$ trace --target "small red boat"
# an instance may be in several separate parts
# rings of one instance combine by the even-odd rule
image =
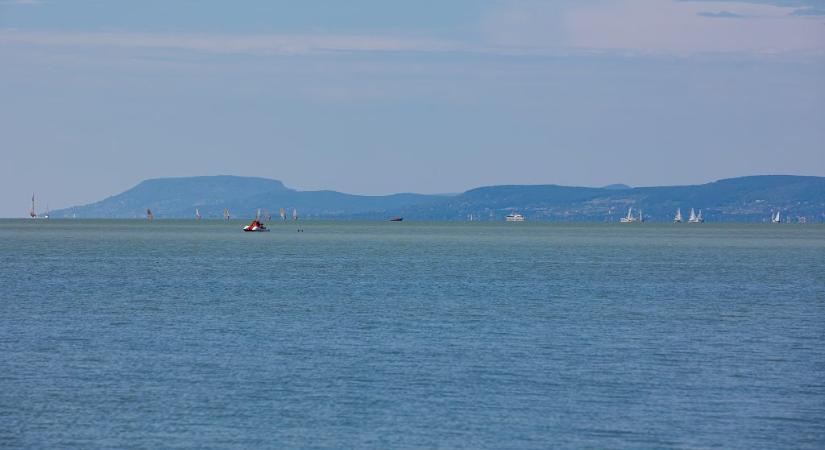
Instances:
[[[266,232],[270,231],[266,226],[257,219],[254,219],[248,226],[243,227],[243,231],[248,232]]]

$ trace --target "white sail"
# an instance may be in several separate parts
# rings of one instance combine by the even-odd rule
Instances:
[[[196,220],[200,220],[201,219],[201,215],[198,208],[196,208],[195,212],[195,216]]]
[[[620,219],[621,224],[622,223],[629,223],[634,222],[637,220],[633,217],[632,212],[632,207],[630,207],[628,211],[627,216]]]
[[[683,220],[680,208],[677,208],[677,210],[676,214],[674,218],[674,222],[679,223],[681,223]]]
[[[691,208],[690,215],[688,221],[688,223],[702,223],[704,220],[702,216],[702,212],[700,209],[698,215],[695,213],[694,208]]]
[[[293,220],[298,220],[298,214],[297,209],[293,208],[292,215]]]
[[[772,223],[781,223],[780,213],[781,212],[777,210],[775,215],[772,218]]]

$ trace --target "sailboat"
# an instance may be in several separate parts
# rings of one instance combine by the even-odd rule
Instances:
[[[691,208],[690,214],[689,216],[688,223],[702,223],[703,219],[701,215],[701,209],[699,215],[696,214],[693,208]]]
[[[292,215],[292,219],[295,221],[299,220],[298,219],[298,214],[297,209],[293,208]]]
[[[223,217],[225,221],[229,221],[230,219],[230,213],[228,209],[229,208],[224,208],[223,215]]]
[[[33,192],[31,203],[31,207],[29,212],[29,216],[33,219],[37,218],[37,216],[35,208],[35,196]]]
[[[638,220],[641,224],[642,223],[644,222],[644,218],[642,210],[640,208],[639,212],[639,216]]]
[[[772,215],[771,222],[774,223],[778,224],[781,223],[780,211],[778,209],[775,214],[776,215]]]
[[[147,208],[146,212],[146,216],[148,221],[152,221],[154,217],[152,212],[151,209]]]
[[[632,207],[630,207],[628,211],[628,212],[627,216],[620,219],[620,223],[632,223],[636,221],[632,214]]]
[[[282,206],[279,211],[279,214],[282,221],[286,221],[286,212],[284,208]]]
[[[677,210],[676,214],[674,218],[674,223],[682,223],[683,220],[680,208],[677,208]]]
[[[198,208],[196,208],[195,212],[195,216],[196,220],[201,220],[202,217],[200,213]]]
[[[45,213],[43,217],[43,218],[48,219],[50,215],[50,210],[47,202],[46,209]]]

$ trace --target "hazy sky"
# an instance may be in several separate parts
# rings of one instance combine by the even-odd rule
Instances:
[[[699,183],[732,176],[779,173],[825,175],[825,0],[723,1],[629,0],[414,0],[289,0],[210,1],[206,0],[0,0],[0,216],[24,216],[32,190],[53,209],[98,200],[152,177],[229,174],[271,177],[299,189],[329,188],[354,193],[377,194],[407,191],[428,193],[459,192],[479,185],[545,183],[596,186],[619,182],[635,185]]]

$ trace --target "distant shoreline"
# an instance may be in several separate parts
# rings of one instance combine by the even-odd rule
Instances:
[[[353,195],[334,191],[299,191],[286,187],[281,181],[263,178],[228,176],[149,179],[126,191],[91,204],[50,211],[51,218],[89,218],[140,219],[150,210],[156,219],[194,219],[198,214],[205,219],[222,219],[226,213],[232,218],[250,219],[260,211],[263,217],[277,218],[282,208],[290,218],[293,210],[303,218],[322,220],[382,220],[395,217],[418,221],[499,221],[509,214],[521,214],[530,222],[542,221],[561,222],[567,221],[602,222],[616,221],[630,213],[635,217],[642,215],[647,222],[670,222],[679,210],[687,218],[691,209],[701,213],[708,222],[763,222],[778,212],[784,220],[814,223],[825,222],[825,177],[782,175],[761,175],[726,179],[700,185],[649,187],[614,185],[599,188],[551,185],[508,185],[481,187],[451,196],[407,193],[378,196]]]
[[[421,220],[405,219],[402,224],[394,223],[386,219],[347,219],[325,218],[306,218],[297,222],[289,221],[283,223],[278,220],[264,221],[271,229],[276,230],[280,227],[303,224],[357,223],[372,224],[381,224],[386,223],[391,226],[404,226],[403,224],[465,224],[469,226],[499,224],[511,227],[521,227],[539,224],[544,225],[614,225],[626,228],[643,227],[649,225],[671,225],[675,227],[683,227],[698,228],[703,226],[726,225],[769,225],[773,227],[779,227],[787,225],[802,226],[820,226],[825,225],[825,221],[800,223],[796,222],[783,222],[779,224],[771,223],[768,219],[762,222],[756,221],[738,221],[734,220],[718,221],[707,221],[701,224],[677,223],[666,221],[647,220],[643,223],[635,223],[625,224],[618,221],[562,220],[528,220],[517,223],[507,222],[503,219],[494,221],[478,221],[439,219]],[[207,224],[221,224],[233,225],[247,224],[251,219],[234,218],[227,221],[220,219],[203,219],[199,221],[186,218],[154,218],[151,222],[144,218],[41,218],[35,219],[19,217],[0,217],[0,222],[40,223],[57,222],[63,223],[82,222],[160,223],[190,223],[196,226],[200,223]]]

